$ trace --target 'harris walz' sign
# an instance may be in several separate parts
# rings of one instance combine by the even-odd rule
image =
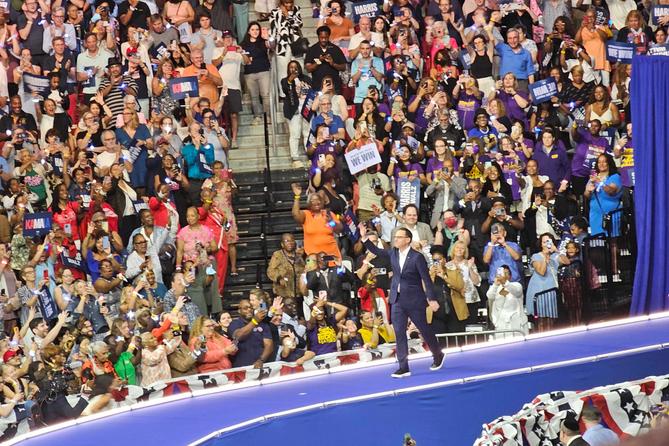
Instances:
[[[548,101],[558,93],[557,84],[553,77],[549,77],[549,78],[533,83],[529,86],[529,88],[532,98],[534,104],[539,104]]]
[[[51,231],[52,221],[52,215],[48,212],[25,214],[23,221],[23,237],[32,237],[44,235]]]
[[[654,25],[658,25],[658,21],[661,17],[665,16],[669,16],[669,5],[656,5],[652,7],[651,12],[651,20]]]
[[[631,63],[636,50],[636,46],[632,43],[618,42],[609,40],[606,45],[607,59],[610,61],[614,62]]]
[[[368,0],[354,3],[353,4],[353,19],[356,24],[361,17],[365,16],[370,17],[376,17],[379,13],[379,5],[376,0]]]

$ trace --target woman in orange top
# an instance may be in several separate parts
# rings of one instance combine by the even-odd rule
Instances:
[[[197,351],[202,352],[204,347],[206,347],[205,353],[199,355],[198,372],[204,373],[228,369],[232,367],[231,358],[237,351],[237,346],[229,339],[219,334],[215,331],[216,323],[211,319],[200,315],[195,321],[192,327],[189,344],[191,351]]]
[[[589,8],[584,17],[580,28],[575,35],[575,39],[576,43],[583,45],[588,55],[594,58],[593,69],[598,71],[602,79],[603,85],[608,86],[610,77],[611,66],[606,57],[606,40],[611,37],[611,32],[606,25],[596,26],[596,11],[593,7]]]
[[[302,225],[304,234],[304,250],[307,255],[322,253],[341,259],[341,254],[339,250],[335,236],[335,233],[340,233],[343,229],[342,223],[336,219],[333,213],[323,208],[323,203],[321,197],[317,194],[312,194],[308,199],[308,209],[304,211],[300,209],[300,198],[302,191],[302,187],[294,182],[291,186],[294,193],[294,201],[292,211],[292,215],[296,222]]]

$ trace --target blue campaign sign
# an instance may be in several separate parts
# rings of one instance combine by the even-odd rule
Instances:
[[[353,3],[352,20],[356,23],[359,21],[360,17],[366,16],[369,17],[376,17],[379,13],[379,5],[376,0],[368,0],[364,1]]]
[[[198,81],[196,76],[190,76],[186,77],[182,77],[170,79],[169,84],[171,99],[180,100],[190,97],[199,97],[199,92]]]
[[[52,221],[52,214],[48,212],[41,212],[37,213],[25,214],[23,221],[23,237],[32,237],[44,235],[51,231]]]
[[[618,42],[610,40],[606,43],[607,60],[614,62],[631,63],[636,50],[636,46],[632,43]]]
[[[79,252],[74,257],[70,257],[68,253],[64,250],[61,254],[61,259],[63,264],[66,268],[83,269],[82,258]]]
[[[310,90],[307,94],[302,108],[300,112],[303,118],[308,122],[311,120],[313,113],[312,106],[318,92],[314,90]]]
[[[407,177],[399,177],[397,183],[397,193],[399,200],[398,209],[404,209],[405,206],[409,204],[415,204],[418,208],[420,205],[420,178],[415,178],[411,180]]]
[[[651,16],[651,20],[654,25],[658,25],[658,19],[664,16],[669,16],[669,5],[654,5],[653,7],[652,5],[650,16]]]
[[[359,230],[357,225],[358,221],[352,208],[349,207],[345,212],[342,219],[344,225],[344,229],[354,243],[360,238],[359,234]]]
[[[535,105],[548,101],[558,93],[557,84],[553,76],[548,78],[529,85],[529,90],[532,96],[532,100]]]
[[[647,55],[668,56],[669,56],[669,44],[665,44],[663,45],[659,45],[653,46],[648,49]]]

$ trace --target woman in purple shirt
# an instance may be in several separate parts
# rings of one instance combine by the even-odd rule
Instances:
[[[462,128],[467,131],[474,127],[474,113],[480,108],[482,104],[483,93],[478,88],[476,79],[465,74],[461,74],[452,94],[456,101],[456,107],[458,115]]]
[[[427,184],[431,184],[433,180],[434,172],[438,172],[442,170],[444,166],[444,162],[447,160],[451,160],[456,171],[458,170],[459,162],[453,157],[453,153],[449,149],[445,140],[441,138],[437,138],[434,142],[434,155],[427,160],[426,167],[426,178]]]
[[[407,144],[405,144],[398,147],[393,147],[392,156],[389,163],[387,172],[388,176],[394,177],[397,185],[400,177],[408,177],[411,181],[416,177],[420,178],[421,185],[427,184],[423,168],[421,165],[415,161],[414,156]]]
[[[329,133],[329,129],[326,124],[321,124],[316,129],[316,141],[313,143],[307,146],[307,155],[311,161],[310,178],[313,177],[319,167],[319,161],[324,162],[326,155],[331,154],[336,161],[341,150],[339,145],[333,142]]]
[[[490,100],[496,97],[501,100],[504,104],[508,118],[512,120],[520,120],[527,128],[527,116],[524,110],[530,105],[528,92],[518,91],[518,83],[514,73],[507,73],[502,80],[497,82],[496,89],[491,95]]]

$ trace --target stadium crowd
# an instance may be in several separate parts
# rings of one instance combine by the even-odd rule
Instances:
[[[595,271],[585,283],[585,268],[599,268],[582,257],[585,237],[604,234],[614,248],[623,224],[610,213],[629,205],[635,180],[630,100],[631,64],[607,59],[607,42],[632,43],[637,55],[664,49],[669,15],[657,15],[663,5],[627,0],[433,1],[313,2],[311,14],[318,19],[317,42],[302,37],[302,10],[291,0],[255,2],[258,21],[250,21],[247,1],[59,0],[18,0],[0,3],[0,189],[0,309],[5,326],[0,335],[0,416],[9,417],[2,439],[14,435],[19,422],[27,418],[32,427],[99,412],[126,398],[125,384],[146,386],[169,378],[283,360],[300,365],[318,355],[379,345],[418,335],[415,326],[396,334],[388,315],[389,261],[364,250],[363,241],[385,249],[397,238],[408,238],[428,263],[440,309],[427,315],[435,332],[462,332],[486,308],[493,328],[528,333],[530,319],[538,330],[582,322],[585,292],[602,286]],[[228,165],[237,143],[244,97],[251,105],[254,126],[262,124],[273,88],[280,94],[294,168],[308,169],[309,185],[293,184],[293,218],[303,229],[303,240],[287,233],[268,264],[273,290],[253,290],[231,315],[222,299],[226,276],[237,275],[237,230],[232,201],[237,189]],[[553,92],[539,99],[537,81]],[[272,84],[271,70],[277,70],[279,82]]]

